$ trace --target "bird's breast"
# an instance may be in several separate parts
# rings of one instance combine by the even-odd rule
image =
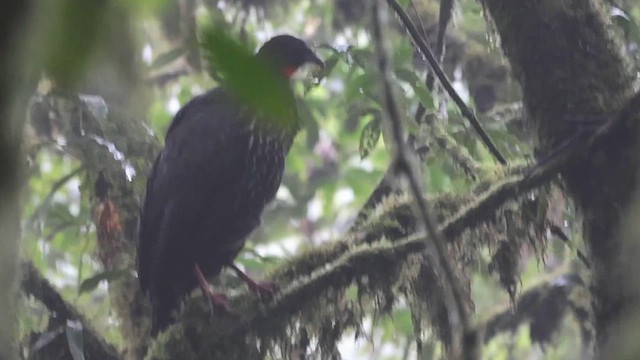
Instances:
[[[235,209],[250,214],[260,215],[266,204],[273,200],[280,185],[285,167],[285,158],[292,142],[292,136],[283,133],[254,130],[249,133],[247,140],[247,150],[239,185]]]

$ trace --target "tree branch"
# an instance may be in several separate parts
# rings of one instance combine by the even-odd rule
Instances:
[[[392,273],[405,263],[410,255],[424,253],[427,242],[425,232],[417,233],[405,238],[386,241],[373,241],[355,228],[345,240],[317,247],[286,261],[271,277],[281,288],[273,302],[261,306],[252,294],[245,293],[232,299],[236,309],[235,314],[215,312],[215,324],[203,324],[201,320],[210,316],[208,304],[202,299],[187,302],[185,310],[181,316],[183,321],[172,327],[153,344],[148,359],[169,359],[184,355],[184,347],[177,346],[176,342],[188,337],[192,339],[214,339],[194,350],[206,353],[203,347],[228,347],[228,341],[247,341],[241,333],[251,332],[256,336],[265,336],[278,332],[274,325],[285,326],[300,314],[300,309],[306,308],[311,303],[318,302],[322,294],[334,294],[329,290],[346,286],[364,277],[371,278]],[[583,153],[585,146],[596,146],[607,138],[616,127],[624,126],[630,115],[640,110],[640,92],[625,107],[615,119],[601,127],[585,142],[575,142],[557,152],[549,161],[535,166],[524,174],[511,175],[495,184],[463,205],[457,204],[453,207],[462,207],[452,216],[446,218],[437,230],[451,242],[464,231],[491,219],[501,205],[534,189],[556,176],[561,168]],[[413,200],[406,196],[395,206],[391,206],[389,211],[398,211],[399,207],[407,208]],[[388,212],[379,216],[390,216]],[[439,200],[444,204],[447,200]]]
[[[430,134],[439,148],[457,165],[463,170],[465,174],[474,180],[478,179],[481,172],[481,168],[477,162],[472,158],[465,146],[459,144],[446,130],[441,119],[437,119],[435,115],[427,114],[425,120],[421,121],[420,127],[428,127]]]
[[[378,62],[384,102],[384,108],[391,126],[396,153],[395,164],[399,173],[403,173],[408,180],[418,211],[418,230],[426,229],[429,236],[426,246],[426,254],[437,273],[444,273],[445,303],[448,310],[453,343],[451,347],[453,358],[460,359],[462,355],[467,353],[463,347],[465,345],[463,339],[470,329],[470,322],[467,308],[464,302],[463,290],[450,262],[445,242],[438,230],[431,216],[423,196],[423,191],[421,181],[413,165],[416,159],[411,159],[411,154],[406,147],[400,113],[394,98],[393,88],[390,79],[389,60],[387,54],[382,21],[377,1],[373,5],[373,36]]]
[[[499,163],[506,165],[507,161],[502,155],[490,137],[486,132],[471,109],[466,105],[454,88],[439,64],[434,54],[409,17],[396,0],[385,0],[388,4],[396,13],[423,55],[425,56],[436,76],[446,91],[460,110],[463,115],[470,123],[489,150]]]
[[[83,316],[57,292],[53,286],[46,280],[35,266],[29,260],[22,263],[22,288],[25,293],[31,295],[42,303],[51,312],[65,319],[75,320],[79,320],[83,325],[84,351],[87,358],[92,359],[119,360],[120,356],[117,350],[112,345],[108,343],[94,330]]]
[[[73,178],[78,175],[79,175],[83,168],[81,165],[53,183],[49,192],[45,198],[40,202],[29,218],[26,222],[24,228],[29,229],[33,229],[35,223],[41,219],[51,205],[53,199],[57,192]]]
[[[626,126],[625,122],[633,119],[630,115],[640,111],[640,93],[638,93],[611,122],[603,125],[597,130],[585,141],[575,141],[559,150],[544,163],[537,164],[526,170],[514,169],[513,173],[489,185],[485,183],[478,185],[482,190],[477,189],[471,192],[475,194],[471,200],[464,200],[452,205],[450,199],[434,199],[438,204],[437,209],[453,208],[453,215],[437,214],[437,217],[444,217],[438,230],[443,234],[448,241],[453,241],[465,231],[492,219],[499,207],[509,201],[525,195],[530,191],[546,183],[556,177],[561,169],[585,152],[587,148],[596,146],[607,139],[616,128]],[[314,254],[304,254],[291,260],[280,270],[275,272],[274,278],[287,281],[299,276],[306,276],[346,251],[354,244],[360,244],[375,241],[380,237],[371,237],[363,233],[363,227],[367,225],[365,221],[361,221],[352,228],[344,241],[334,243],[331,248],[320,248],[313,250]],[[400,212],[409,207],[412,199],[406,196],[396,201],[392,207],[382,203],[383,212],[377,218],[387,218],[392,216],[392,212]]]
[[[0,241],[0,320],[0,359],[14,359],[17,355],[18,332],[17,297],[20,273],[19,268],[21,213],[22,187],[25,182],[24,159],[22,152],[23,121],[24,117],[23,92],[29,78],[32,63],[27,40],[28,15],[36,3],[31,1],[5,1],[0,12],[0,22],[2,26],[0,33],[0,120],[0,188],[0,227],[2,233]]]

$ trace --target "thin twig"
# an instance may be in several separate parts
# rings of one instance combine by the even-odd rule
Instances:
[[[440,64],[442,62],[445,52],[445,36],[448,25],[450,22],[452,17],[454,5],[454,0],[440,0],[440,4],[438,26],[437,42],[436,43],[435,54],[438,58]]]
[[[422,37],[409,17],[396,0],[385,0],[400,18],[401,21],[408,31],[414,42],[426,58],[436,76],[454,102],[458,107],[463,115],[470,123],[496,160],[503,165],[507,164],[506,160],[500,152],[488,134],[484,129],[473,112],[465,103],[456,91],[440,66],[438,61],[423,37]]]
[[[413,0],[409,0],[409,4],[411,7],[417,19],[420,26],[420,29],[424,38],[427,38],[427,33],[423,22],[419,12]]]
[[[33,226],[46,211],[51,204],[53,198],[57,192],[59,190],[68,182],[73,178],[79,174],[83,169],[82,165],[76,168],[52,184],[51,188],[49,192],[43,201],[39,204],[30,217],[26,223],[24,228],[29,230],[33,228]]]
[[[438,24],[438,30],[435,50],[434,53],[440,66],[444,60],[445,52],[445,38],[446,30],[450,21],[453,10],[453,0],[440,0],[440,4]],[[431,90],[434,86],[435,79],[433,71],[428,73],[426,81],[427,87]],[[428,39],[423,30],[424,35],[423,39]]]
[[[470,176],[475,179],[478,173],[478,166],[471,157],[466,156],[459,145],[455,141],[444,133],[440,133],[440,136],[434,133],[433,135],[438,146],[451,156],[452,160],[457,164]],[[390,167],[373,191],[356,217],[355,224],[361,223],[366,217],[366,212],[377,204],[383,198],[395,191],[391,180],[394,170]],[[420,102],[414,116],[414,121],[420,126],[427,126],[423,120],[426,114],[426,106]],[[417,8],[413,0],[410,0],[409,3],[413,10],[418,20],[423,37],[426,42],[427,33]],[[434,81],[433,72],[429,72],[426,81],[426,85],[429,91],[434,91]],[[442,59],[444,55],[444,42],[441,46],[443,50],[439,52],[438,58]],[[409,133],[408,140],[410,144],[415,140],[415,136]]]
[[[554,235],[559,239],[569,248],[573,247],[572,246],[570,239],[560,226],[552,223],[549,223],[548,227],[551,234]],[[582,261],[586,268],[590,270],[591,268],[590,262],[587,257],[580,249],[576,247],[576,254],[578,258]]]
[[[450,263],[445,243],[432,218],[423,195],[422,185],[412,165],[411,157],[404,140],[404,132],[402,127],[401,116],[395,100],[389,74],[389,61],[384,41],[384,33],[378,5],[379,1],[373,3],[373,36],[377,57],[386,114],[391,124],[392,133],[397,152],[395,160],[398,172],[404,174],[408,180],[418,211],[418,225],[426,230],[429,235],[426,246],[426,253],[438,273],[444,273],[445,279],[445,295],[454,342],[452,348],[454,352],[459,348],[457,344],[462,345],[463,335],[469,327],[470,321],[464,301],[462,287]]]

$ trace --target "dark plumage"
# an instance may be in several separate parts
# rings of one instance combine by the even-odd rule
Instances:
[[[300,126],[292,91],[288,84],[289,76],[304,63],[323,64],[301,40],[285,35],[275,37],[263,45],[256,57],[267,62],[287,85],[282,87],[287,94],[290,117],[284,121],[269,121],[259,116],[260,112],[238,101],[232,92],[223,87],[215,89],[193,99],[177,113],[166,135],[165,147],[158,156],[148,178],[146,195],[141,212],[138,249],[138,273],[141,289],[150,296],[153,308],[152,331],[154,335],[172,322],[172,313],[179,307],[180,303],[198,284],[198,270],[208,277],[218,275],[224,266],[233,266],[233,261],[244,245],[246,237],[260,224],[261,214],[266,204],[274,198],[282,179],[285,157]],[[215,294],[209,293],[214,302],[222,302]],[[201,278],[203,290],[208,290],[208,284]]]

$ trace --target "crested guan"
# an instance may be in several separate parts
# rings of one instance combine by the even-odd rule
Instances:
[[[286,92],[287,105],[285,119],[271,119],[260,110],[249,104],[226,86],[219,87],[194,98],[177,112],[167,132],[165,146],[156,159],[148,178],[146,195],[141,209],[137,257],[137,271],[142,291],[148,295],[152,304],[152,337],[174,321],[173,312],[178,309],[183,299],[199,284],[211,302],[229,308],[224,295],[213,292],[206,279],[218,275],[225,266],[232,268],[254,291],[270,293],[271,287],[256,283],[233,264],[234,259],[243,247],[247,237],[260,223],[261,214],[266,204],[274,198],[282,179],[285,158],[300,127],[294,96],[289,83],[290,78],[297,69],[307,63],[323,66],[322,62],[300,39],[287,35],[280,35],[269,40],[257,52],[254,59],[262,61],[285,86],[273,88]]]

